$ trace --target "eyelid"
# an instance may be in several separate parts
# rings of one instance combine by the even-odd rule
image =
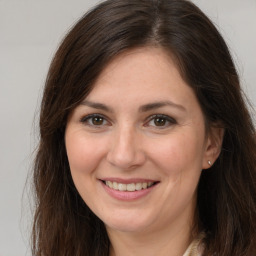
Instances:
[[[164,114],[156,114],[149,116],[145,121],[143,126],[147,127],[152,127],[158,129],[164,129],[169,127],[175,124],[177,124],[177,122],[174,118]],[[111,121],[105,115],[97,113],[93,113],[84,116],[80,118],[80,122],[88,126],[95,128],[100,128],[104,126],[108,126],[111,125]],[[152,125],[148,124],[155,119],[157,118],[162,118],[166,120],[167,124],[166,124],[162,126]],[[99,117],[103,119],[106,124],[94,125],[89,123],[89,120],[95,117]]]
[[[157,127],[157,129],[163,129],[175,124],[177,124],[177,122],[174,118],[164,114],[154,114],[147,118],[146,123],[147,124],[143,126],[151,126],[149,125],[148,125],[150,121],[154,120],[156,118],[161,118],[166,119],[167,123],[168,121],[169,123],[168,125],[160,126],[154,126],[152,127]]]
[[[92,125],[88,123],[88,120],[94,117],[99,117],[104,119],[104,121],[108,121],[106,122],[110,123],[109,119],[105,117],[105,115],[97,113],[92,113],[94,114],[90,114],[83,116],[84,117],[80,118],[80,122],[83,123],[87,123],[88,126],[92,126],[97,128],[97,125]],[[98,125],[98,129],[100,126],[104,126],[104,124],[102,125]]]

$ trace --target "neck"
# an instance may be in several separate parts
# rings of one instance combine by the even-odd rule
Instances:
[[[146,230],[141,232],[124,232],[113,230],[108,230],[108,234],[110,239],[111,245],[110,252],[110,256],[131,256],[129,255],[138,256],[142,255],[153,256],[157,255],[160,256],[182,256],[193,239],[192,235],[192,229],[190,224],[186,223],[188,225],[183,225],[182,227],[164,228],[157,230],[159,231],[150,232],[150,230]]]

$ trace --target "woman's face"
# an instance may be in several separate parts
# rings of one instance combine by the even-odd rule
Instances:
[[[82,198],[93,212],[105,223],[108,230],[130,231],[134,232],[151,231],[161,228],[175,228],[179,230],[192,225],[196,204],[196,192],[201,170],[209,167],[207,162],[210,154],[211,140],[206,136],[204,117],[193,91],[183,80],[172,59],[162,50],[158,48],[143,48],[130,51],[122,54],[109,63],[97,80],[92,91],[72,113],[67,124],[65,138],[67,153],[72,176],[76,187]]]

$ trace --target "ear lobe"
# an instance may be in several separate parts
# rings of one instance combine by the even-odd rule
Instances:
[[[207,169],[211,167],[214,163],[218,157],[221,151],[224,134],[224,128],[217,127],[212,126],[209,131],[207,137],[206,145],[205,148],[205,152],[203,161],[203,165],[202,167],[203,169]]]

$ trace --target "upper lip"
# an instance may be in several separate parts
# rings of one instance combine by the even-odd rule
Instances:
[[[148,179],[140,178],[131,178],[127,179],[112,177],[108,177],[104,178],[99,179],[103,181],[108,181],[120,183],[125,184],[138,183],[151,182],[155,183],[156,182],[160,182],[157,180]]]

